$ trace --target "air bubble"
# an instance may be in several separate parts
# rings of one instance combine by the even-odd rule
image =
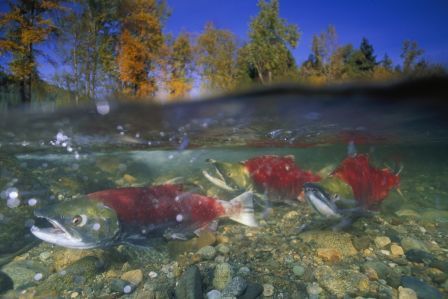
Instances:
[[[20,204],[20,200],[16,198],[9,198],[7,201],[7,206],[10,208],[15,208],[19,206]]]
[[[176,221],[178,222],[182,222],[183,220],[183,215],[182,214],[178,214],[176,217]]]
[[[127,294],[131,293],[132,289],[133,288],[129,285],[127,285],[123,288],[123,292],[126,294]]]
[[[92,230],[98,231],[101,227],[102,226],[98,223],[94,223],[96,224],[93,224],[92,228],[94,229]]]
[[[28,200],[28,205],[31,206],[35,206],[37,203],[38,202],[37,199],[33,198],[32,198]]]
[[[17,199],[19,194],[18,195],[18,190],[15,188],[10,188],[6,191],[7,193],[9,198],[12,199]]]
[[[36,273],[34,277],[34,280],[39,281],[43,278],[43,274],[41,273]]]
[[[96,107],[98,114],[103,115],[105,115],[109,113],[110,111],[110,106],[108,102],[104,100],[96,102]]]

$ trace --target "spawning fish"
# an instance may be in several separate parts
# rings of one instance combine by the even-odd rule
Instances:
[[[304,186],[305,199],[319,216],[325,220],[328,220],[332,223],[337,223],[333,226],[333,230],[340,230],[349,227],[353,222],[361,217],[367,217],[372,216],[370,212],[360,207],[350,208],[341,208],[337,206],[337,201],[331,196],[319,185],[312,183],[305,183]],[[310,226],[310,224],[306,224],[299,228],[301,232]]]
[[[321,178],[310,171],[301,170],[296,164],[293,156],[264,155],[252,158],[243,162],[233,163],[221,162],[209,159],[208,161],[214,166],[216,175],[214,177],[206,171],[203,171],[204,176],[211,182],[217,186],[229,191],[248,190],[253,190],[259,193],[264,194],[272,201],[291,203],[296,203],[303,189],[303,184],[307,182],[318,182]]]
[[[138,237],[144,238],[163,234],[168,230],[173,233],[174,237],[183,238],[186,233],[205,227],[217,218],[227,217],[237,222],[253,227],[257,226],[254,216],[252,193],[246,192],[228,202],[197,194],[183,191],[182,186],[167,184],[150,187],[119,188],[101,191],[89,194],[84,198],[58,203],[35,211],[36,217],[44,218],[50,222],[53,227],[47,228],[32,227],[31,232],[38,238],[50,243],[65,247],[83,249],[99,247],[105,247],[125,242],[129,242]]]
[[[399,172],[395,174],[388,168],[380,169],[376,168],[370,164],[368,155],[364,154],[357,154],[346,158],[334,171],[330,174],[342,180],[351,186],[355,200],[357,201],[359,206],[368,209],[372,209],[378,206],[388,195],[391,189],[398,187],[400,181]]]

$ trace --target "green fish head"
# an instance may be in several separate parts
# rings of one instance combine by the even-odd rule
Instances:
[[[41,218],[48,220],[52,227],[42,228],[35,226],[31,227],[31,232],[38,238],[50,243],[69,248],[83,249],[108,246],[114,243],[120,232],[120,226],[116,212],[102,203],[94,200],[90,200],[86,198],[72,200],[55,204],[34,211],[35,216]]]
[[[214,175],[212,175],[207,172],[203,172],[204,176],[212,183],[221,188],[225,189],[229,191],[246,190],[251,189],[251,182],[250,175],[247,170],[243,163],[233,163],[221,162],[210,159],[206,161],[213,166],[214,171]]]

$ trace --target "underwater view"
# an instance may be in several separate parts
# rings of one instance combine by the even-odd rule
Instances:
[[[167,105],[100,103],[78,108],[55,109],[47,105],[3,112],[0,122],[0,293],[2,298],[418,298],[446,298],[448,294],[448,184],[446,101],[446,80],[403,83],[393,87],[300,90],[291,86],[203,101]]]

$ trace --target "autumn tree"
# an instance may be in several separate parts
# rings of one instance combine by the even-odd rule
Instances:
[[[48,39],[51,33],[55,32],[56,28],[50,16],[50,13],[61,8],[58,0],[18,0],[17,2],[9,1],[9,11],[0,15],[0,29],[1,33],[0,44],[0,54],[3,55],[7,53],[11,54],[11,58],[9,62],[9,69],[14,79],[19,82],[20,97],[22,102],[30,102],[32,98],[32,87],[35,82],[39,80],[36,57],[39,55],[46,55],[36,47]]]
[[[163,44],[162,22],[167,13],[165,3],[157,0],[125,0],[120,8],[121,18],[121,31],[119,39],[119,48],[117,60],[118,64],[119,78],[122,84],[124,94],[131,96],[142,97],[153,97],[157,90],[156,78],[154,74],[160,48]]]
[[[249,33],[249,42],[244,46],[245,50],[241,52],[245,57],[240,58],[247,67],[246,71],[249,73],[255,70],[258,81],[262,84],[268,84],[288,77],[296,71],[296,65],[290,50],[297,46],[300,36],[297,26],[293,24],[288,24],[286,20],[280,17],[279,12],[279,0],[271,0],[269,3],[263,0],[259,0],[258,4],[259,10],[259,14],[251,21]]]
[[[203,82],[203,88],[207,90],[218,91],[227,91],[232,90],[236,87],[237,69],[236,61],[237,53],[237,44],[235,35],[231,32],[227,30],[217,29],[212,23],[208,23],[205,27],[204,31],[197,39],[196,51],[197,55],[197,65],[199,73]]]
[[[173,41],[171,37],[167,38],[164,47],[164,58],[161,64],[163,70],[163,74],[162,76],[166,90],[170,99],[176,99],[186,97],[192,88],[192,80],[191,75],[192,71],[193,55],[192,48],[189,35],[186,33],[182,33],[175,39]]]

